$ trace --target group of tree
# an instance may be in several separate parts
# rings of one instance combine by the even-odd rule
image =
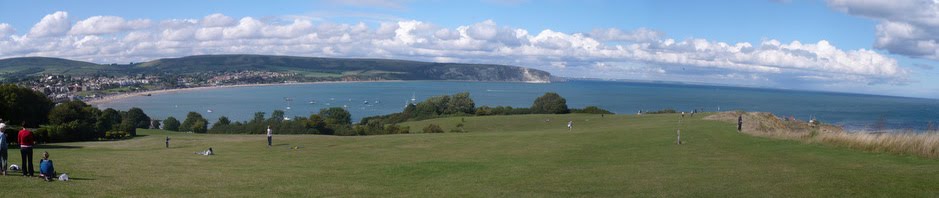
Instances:
[[[434,96],[416,104],[409,104],[402,112],[379,116],[366,117],[356,124],[352,124],[351,115],[346,109],[336,107],[321,109],[318,113],[305,117],[297,117],[286,119],[284,111],[277,110],[272,112],[268,118],[264,112],[256,112],[252,120],[232,122],[229,118],[222,116],[209,127],[206,120],[200,113],[190,112],[181,124],[175,117],[169,117],[162,122],[165,130],[201,133],[230,134],[265,134],[268,126],[278,134],[315,134],[349,136],[358,135],[377,135],[410,133],[410,127],[397,125],[398,123],[444,117],[461,116],[474,116],[529,114],[555,114],[578,113],[609,114],[613,113],[594,106],[589,106],[583,109],[569,109],[564,98],[556,93],[547,93],[534,101],[530,108],[515,108],[507,106],[488,107],[484,106],[477,108],[468,91],[451,95]],[[444,132],[439,126],[424,127],[421,132],[435,133]],[[453,132],[465,132],[461,122]]]
[[[110,108],[103,110],[96,108],[81,101],[69,101],[55,106],[49,114],[49,123],[45,125],[41,125],[39,129],[35,130],[35,134],[40,141],[49,142],[84,141],[107,139],[122,139],[135,136],[137,128],[150,128],[151,120],[140,108],[132,108],[127,111],[120,111]]]
[[[264,134],[269,126],[277,134],[313,134],[336,135],[358,135],[352,127],[351,114],[347,110],[337,107],[331,108],[321,109],[318,114],[313,114],[308,117],[301,117],[287,118],[284,111],[278,110],[272,112],[268,118],[264,112],[256,112],[251,120],[245,121],[238,121],[232,122],[228,117],[222,116],[208,128],[208,122],[201,114],[194,112],[189,112],[185,120],[181,124],[175,117],[169,117],[163,121],[164,130],[200,133],[227,134]]]
[[[8,125],[6,133],[10,139],[16,139],[15,126],[31,128],[39,128],[34,130],[37,141],[44,142],[86,141],[108,139],[120,139],[135,136],[137,128],[149,128],[151,120],[140,108],[132,108],[127,111],[120,111],[110,108],[102,110],[80,101],[71,101],[55,104],[41,93],[27,88],[9,84],[0,85],[0,115]]]

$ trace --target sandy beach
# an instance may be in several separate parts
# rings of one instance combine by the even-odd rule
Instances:
[[[88,104],[94,106],[104,104],[119,100],[122,100],[135,97],[144,97],[148,95],[155,95],[171,93],[217,89],[223,88],[246,87],[278,86],[291,85],[318,84],[341,83],[358,83],[381,82],[403,82],[400,80],[383,80],[379,81],[336,81],[314,82],[283,83],[252,84],[227,85],[217,86],[194,87],[188,88],[154,90],[137,92],[117,94],[88,100],[84,101]]]

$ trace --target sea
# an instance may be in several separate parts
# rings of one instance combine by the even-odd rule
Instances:
[[[150,96],[136,96],[100,104],[98,108],[111,108],[126,110],[132,107],[142,108],[152,119],[162,119],[173,116],[180,120],[184,119],[188,112],[198,112],[212,122],[221,116],[227,116],[233,121],[249,121],[255,112],[266,112],[268,117],[273,110],[284,110],[288,117],[300,116],[307,117],[327,107],[343,107],[350,111],[355,122],[366,116],[390,114],[402,111],[405,105],[413,100],[418,102],[433,96],[469,92],[476,106],[497,106],[530,107],[534,99],[548,92],[555,92],[566,98],[568,106],[572,108],[595,106],[620,114],[635,114],[641,111],[654,111],[664,109],[674,109],[678,111],[730,111],[734,110],[772,112],[778,116],[793,117],[800,120],[815,118],[825,123],[839,125],[849,130],[860,131],[874,129],[884,125],[888,129],[922,131],[931,123],[939,124],[939,100],[901,97],[824,92],[665,83],[572,80],[564,82],[542,83],[432,81],[360,82],[301,84],[287,84],[275,86],[258,86],[232,87],[163,93]]]

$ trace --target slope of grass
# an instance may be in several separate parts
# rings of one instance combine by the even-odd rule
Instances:
[[[858,196],[939,197],[939,161],[912,156],[865,152],[838,147],[756,137],[737,133],[732,124],[689,118],[681,125],[683,145],[675,145],[675,132],[679,128],[677,114],[643,116],[555,115],[535,115],[446,118],[406,123],[414,133],[430,123],[438,124],[448,131],[462,120],[468,133],[412,134],[359,137],[340,137],[307,135],[275,136],[274,147],[268,149],[263,135],[201,135],[142,130],[146,136],[125,141],[69,143],[46,145],[35,152],[50,151],[59,171],[69,173],[75,181],[46,183],[38,179],[8,176],[0,178],[0,197],[32,195],[116,197],[139,196],[200,197],[236,196],[265,197],[358,196],[381,197],[489,197],[552,196],[556,197],[691,196],[722,197],[853,197]],[[192,154],[212,146],[218,155],[204,156]],[[20,164],[18,150],[11,150],[11,162]],[[163,139],[166,135],[172,138],[171,148],[163,149]],[[574,120],[574,131],[568,131],[565,123]]]

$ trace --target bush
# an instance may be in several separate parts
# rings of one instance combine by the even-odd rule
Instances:
[[[677,113],[677,111],[673,109],[663,109],[663,110],[648,112],[644,112],[647,114],[666,114]]]
[[[602,109],[596,106],[588,106],[583,109],[571,109],[571,113],[575,113],[592,114],[615,114],[605,109]]]
[[[180,123],[177,119],[171,116],[169,117],[163,121],[164,125],[164,130],[173,131],[179,131]]]
[[[441,127],[435,124],[431,124],[422,129],[423,133],[443,133],[444,131]]]
[[[109,131],[104,134],[106,134],[104,138],[114,140],[124,139],[129,135],[125,132],[121,131]]]

